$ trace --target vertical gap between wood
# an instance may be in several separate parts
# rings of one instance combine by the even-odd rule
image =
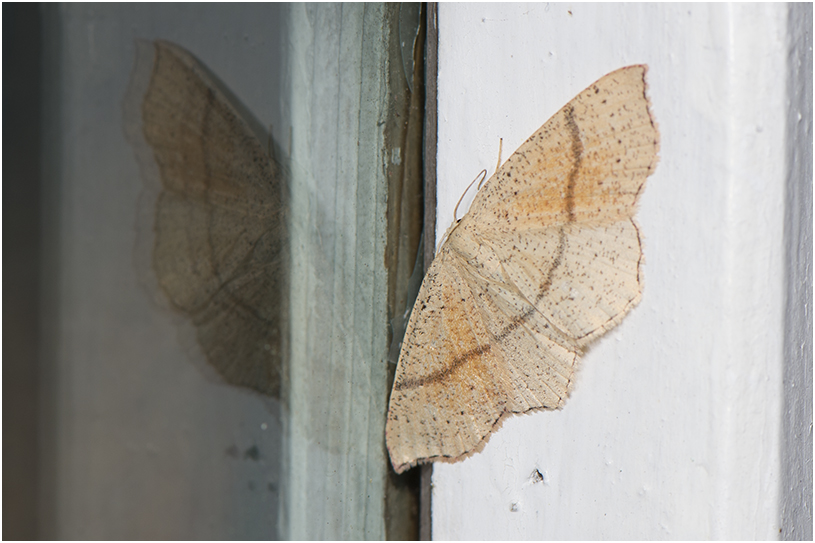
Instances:
[[[438,63],[438,3],[428,3],[426,11],[427,32],[426,36],[425,89],[425,129],[424,174],[425,211],[424,216],[424,263],[426,272],[433,260],[436,244],[436,164],[437,142],[437,85]],[[420,540],[427,541],[432,539],[431,493],[432,487],[432,464],[421,465],[420,493],[419,532]]]

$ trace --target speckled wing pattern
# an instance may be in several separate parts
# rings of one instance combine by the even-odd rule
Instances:
[[[584,347],[620,321],[641,299],[642,238],[634,219],[638,197],[657,162],[659,135],[646,98],[646,66],[636,65],[612,72],[588,87],[551,118],[504,163],[477,194],[469,211],[449,232],[423,282],[408,325],[395,376],[386,426],[386,442],[394,469],[399,473],[418,463],[434,461],[456,462],[479,450],[506,415],[562,407],[572,388],[577,363]]]
[[[154,62],[142,108],[144,136],[152,150],[160,172],[162,191],[155,206],[153,266],[159,285],[173,306],[194,323],[199,343],[208,360],[229,383],[252,388],[275,397],[279,396],[282,379],[282,347],[286,308],[287,243],[285,230],[286,194],[279,166],[272,160],[244,120],[224,96],[207,70],[185,49],[163,40],[153,44]]]

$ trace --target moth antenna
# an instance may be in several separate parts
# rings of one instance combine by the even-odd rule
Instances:
[[[473,180],[468,186],[462,194],[459,200],[454,209],[454,221],[458,220],[457,216],[457,212],[458,208],[464,197],[475,182],[481,177],[481,181],[479,183],[478,187],[480,190],[481,184],[486,178],[487,171],[484,168]]]
[[[498,159],[496,168],[496,172],[500,169],[501,165],[502,153],[502,147],[503,139],[499,137],[499,148]],[[479,190],[480,188],[480,183],[479,185]]]
[[[479,180],[479,176],[481,180],[478,185],[478,189],[480,189],[483,182],[486,178],[487,171],[484,168],[473,180],[468,186],[462,194],[454,209],[454,224],[445,233],[437,245],[436,249],[438,250],[447,238],[450,231],[454,229],[455,224],[458,222],[457,213],[458,208],[464,197],[475,182]]]

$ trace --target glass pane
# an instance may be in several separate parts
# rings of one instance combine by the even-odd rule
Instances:
[[[392,319],[409,304],[405,297],[421,233],[422,63],[408,37],[416,35],[397,5],[370,4],[268,5],[70,5],[43,7],[43,164],[40,376],[38,536],[57,539],[346,539],[416,537],[416,474],[398,478],[390,468],[384,445],[384,424],[394,360],[390,360]]]

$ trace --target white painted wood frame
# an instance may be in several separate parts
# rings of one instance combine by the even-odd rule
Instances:
[[[806,16],[798,39],[812,29],[812,11],[780,4],[750,5],[664,4],[440,4],[439,13],[437,240],[453,220],[453,209],[463,191],[483,167],[493,173],[502,137],[505,158],[565,103],[604,74],[629,64],[648,63],[648,91],[661,134],[660,162],[641,199],[637,217],[645,237],[645,287],[642,302],[619,326],[598,341],[583,359],[574,393],[563,410],[510,418],[490,440],[483,452],[457,464],[433,466],[432,529],[434,539],[763,539],[812,537],[811,496],[811,312],[794,374],[809,377],[796,383],[783,383],[789,246],[785,230],[790,148],[802,149],[804,168],[802,213],[803,255],[811,264],[811,91],[800,118],[809,128],[809,142],[796,140],[791,124],[790,82],[812,79],[812,63],[800,65],[792,41],[795,9]],[[782,488],[782,475],[800,438],[802,499],[789,504],[790,488]],[[783,427],[784,406],[794,386],[804,391],[793,439]],[[799,508],[796,519],[782,521],[782,505]],[[811,283],[805,303],[811,308]]]

